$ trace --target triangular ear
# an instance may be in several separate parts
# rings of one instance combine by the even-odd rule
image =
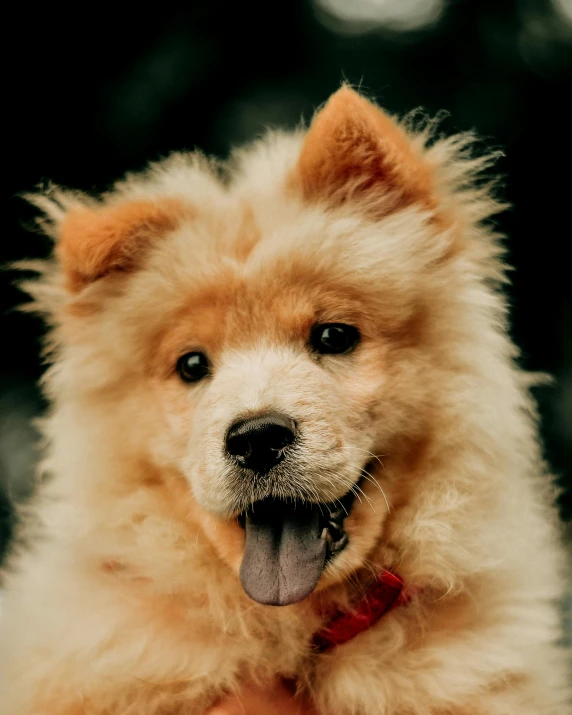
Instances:
[[[420,204],[425,208],[435,208],[432,174],[403,128],[376,106],[348,87],[343,87],[332,96],[323,109],[316,114],[304,141],[296,170],[297,177],[301,182],[303,194],[308,200],[326,200],[331,204],[340,204],[357,200],[369,211],[378,215],[410,204]]]
[[[66,277],[67,287],[73,292],[77,292],[87,285],[115,271],[129,271],[135,268],[148,246],[158,238],[176,227],[185,213],[189,213],[189,208],[176,199],[163,198],[157,200],[135,199],[116,204],[93,207],[79,207],[71,208],[60,223],[58,234],[58,242],[56,250]]]

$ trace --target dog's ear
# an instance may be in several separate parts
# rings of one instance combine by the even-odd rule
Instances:
[[[56,251],[64,272],[68,289],[72,292],[77,292],[87,285],[113,272],[134,270],[150,244],[177,226],[185,212],[180,201],[164,198],[159,200],[135,199],[116,204],[93,206],[79,206],[70,208],[61,220],[57,232],[57,244]]]
[[[348,87],[343,87],[332,96],[324,107],[315,116],[303,144],[296,169],[305,199],[327,201],[331,204],[341,204],[350,201],[358,201],[374,213],[382,213],[413,204],[419,204],[431,210],[435,205],[431,172],[402,127],[375,105]]]

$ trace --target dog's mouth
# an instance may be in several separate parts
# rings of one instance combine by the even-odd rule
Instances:
[[[344,519],[349,514],[355,499],[355,487],[334,503],[313,503],[305,501],[287,501],[274,498],[267,498],[256,502],[245,512],[240,515],[239,521],[245,529],[246,537],[243,559],[240,570],[240,578],[246,594],[255,601],[265,605],[283,606],[299,602],[308,596],[315,588],[328,562],[337,556],[347,545],[349,540],[344,528]]]

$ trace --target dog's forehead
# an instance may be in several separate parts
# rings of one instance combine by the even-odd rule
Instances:
[[[357,322],[363,319],[364,305],[350,287],[337,283],[325,273],[307,268],[268,263],[252,269],[246,264],[225,265],[208,279],[191,286],[181,294],[180,304],[165,323],[159,341],[158,359],[170,363],[183,350],[204,349],[215,355],[227,349],[244,349],[256,344],[287,345],[306,343],[312,326],[316,322]]]

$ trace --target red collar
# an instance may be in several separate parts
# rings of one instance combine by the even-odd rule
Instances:
[[[316,633],[313,640],[313,647],[321,652],[343,644],[374,625],[382,616],[397,606],[409,602],[409,597],[404,591],[404,584],[400,577],[384,569],[378,576],[366,593],[353,610],[348,612],[337,610],[332,614],[326,626]]]

